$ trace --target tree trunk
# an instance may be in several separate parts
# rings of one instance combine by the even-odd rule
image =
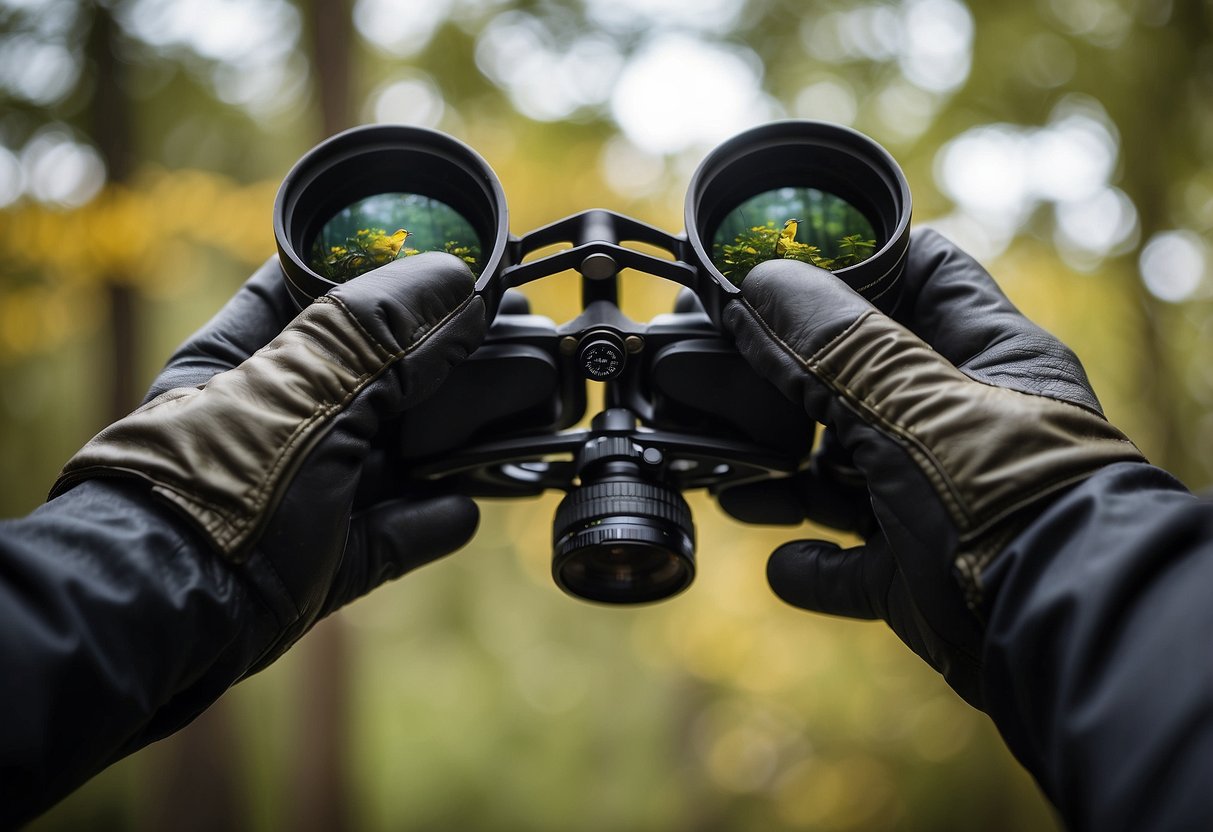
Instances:
[[[89,56],[95,67],[95,82],[90,115],[90,132],[105,163],[109,183],[123,183],[130,177],[134,163],[132,140],[132,106],[121,82],[125,66],[115,55],[116,25],[107,5],[98,3],[94,6],[92,26],[88,43]],[[136,296],[124,274],[104,275],[103,283],[108,300],[110,344],[108,374],[110,385],[106,417],[109,422],[128,414],[142,397],[135,387],[135,368],[137,364],[139,322]]]
[[[155,786],[148,800],[146,822],[154,829],[241,829],[244,803],[235,774],[239,766],[233,763],[231,714],[221,699],[202,717],[166,743],[156,760]],[[135,166],[133,107],[122,78],[128,67],[117,57],[118,31],[108,4],[95,3],[87,48],[95,82],[89,115],[89,131],[105,163],[109,183],[123,183],[129,179]],[[117,420],[131,411],[140,401],[144,392],[137,387],[137,360],[141,349],[139,296],[127,274],[105,274],[102,286],[108,301],[110,345],[106,364],[99,376],[111,380],[106,405],[107,422]]]
[[[320,623],[295,649],[303,653],[300,669],[297,743],[290,772],[287,828],[303,832],[334,832],[352,827],[352,818],[347,739],[349,735],[348,713],[350,661],[343,622],[339,613]],[[312,0],[308,27],[321,117],[323,138],[350,126],[352,18],[348,0]]]
[[[1199,165],[1199,140],[1185,103],[1189,81],[1197,76],[1202,46],[1209,34],[1210,22],[1206,12],[1192,3],[1176,3],[1168,26],[1143,31],[1136,43],[1139,59],[1129,81],[1131,88],[1119,96],[1109,109],[1122,134],[1121,146],[1125,172],[1123,187],[1131,194],[1138,212],[1143,245],[1156,233],[1175,227],[1171,207],[1171,190],[1178,177],[1187,175],[1185,164]],[[1173,343],[1174,309],[1148,292],[1140,280],[1135,281],[1144,354],[1140,381],[1142,401],[1153,403],[1150,410],[1157,426],[1150,451],[1151,461],[1171,472],[1192,487],[1203,486],[1201,464],[1188,449],[1200,439],[1187,433],[1190,394],[1185,383],[1185,357],[1177,354]]]

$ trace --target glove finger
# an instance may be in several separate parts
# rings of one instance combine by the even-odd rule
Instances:
[[[835,544],[818,540],[801,540],[788,543],[776,549],[768,560],[767,571],[768,582],[776,594],[787,603],[806,610],[859,619],[888,619],[887,596],[896,572],[896,566],[890,554],[859,547],[844,550]]]
[[[720,507],[732,517],[742,522],[760,525],[781,525],[792,526],[800,524],[806,517],[806,501],[803,485],[799,477],[757,481],[725,488],[715,495]]]
[[[714,495],[724,511],[742,522],[765,525],[797,525],[805,519],[838,530],[856,532],[865,538],[875,525],[866,481],[833,429],[822,429],[820,442],[813,454],[809,468],[790,477],[747,483],[726,488]]]
[[[946,527],[960,539],[975,539],[1024,507],[1114,461],[1140,461],[1140,452],[1097,413],[1040,396],[973,381],[909,330],[878,311],[829,272],[782,259],[761,264],[744,279],[740,298],[726,305],[722,319],[749,363],[793,400],[802,402],[807,414],[835,429],[872,492],[882,524],[894,518],[910,537],[929,540]]]
[[[833,429],[826,427],[821,434],[821,441],[812,458],[805,489],[806,513],[809,520],[840,530],[855,532],[866,539],[877,524],[871,506],[871,498],[866,479],[855,465],[851,454],[844,446]]]
[[[869,493],[862,481],[849,476],[843,477],[837,468],[819,465],[820,454],[816,454],[810,468],[792,477],[748,483],[727,488],[715,495],[721,508],[731,516],[742,522],[763,525],[797,525],[805,519],[837,530],[855,532],[865,535],[874,525]],[[860,477],[856,470],[853,477]]]
[[[123,475],[140,477],[173,494],[173,504],[196,523],[221,554],[237,561],[245,557],[272,514],[285,524],[314,521],[314,499],[286,500],[306,460],[320,484],[315,492],[334,505],[351,505],[360,466],[376,436],[412,403],[433,392],[450,370],[478,346],[485,332],[484,303],[474,292],[474,278],[466,264],[450,254],[428,253],[398,261],[348,282],[306,308],[280,335],[233,370],[216,375],[201,389],[177,389],[107,428],[68,463],[53,490],[56,495],[102,470],[119,470]]]
[[[407,360],[394,362],[391,371],[402,394],[398,402],[381,410],[379,416],[383,419],[393,418],[430,395],[437,389],[450,371],[480,345],[486,330],[483,300],[470,296],[474,278],[466,264],[450,254],[429,252],[397,260],[336,287],[325,297],[348,310],[371,343],[390,354],[407,355]],[[429,337],[440,329],[442,337]]]
[[[398,498],[408,492],[408,473],[388,442],[376,440],[369,448],[363,461],[353,502],[354,511],[359,512],[389,499]]]
[[[351,521],[347,543],[342,563],[322,612],[323,616],[366,594],[376,587],[457,550],[470,541],[478,526],[480,510],[473,500],[460,494],[421,500],[401,499],[384,502],[354,516]]]
[[[906,283],[898,305],[890,316],[907,327],[966,374],[987,382],[1076,404],[1097,412],[1102,412],[1081,363],[1071,349],[1021,314],[982,266],[939,233],[929,229],[914,232],[903,279]]]
[[[742,299],[732,301],[723,309],[722,322],[734,338],[737,348],[759,374],[773,383],[792,400],[802,402],[808,415],[827,425],[832,398],[829,390],[807,368],[813,358],[864,319],[871,317],[888,321],[871,304],[828,271],[791,260],[774,260],[760,264],[749,273],[742,285]]]
[[[288,293],[276,259],[270,259],[257,270],[215,316],[181,345],[153,383],[145,400],[149,400],[168,390],[181,387],[195,387],[206,382],[214,375],[237,366],[280,333],[299,311]]]

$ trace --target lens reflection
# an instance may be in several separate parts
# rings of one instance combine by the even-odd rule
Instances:
[[[745,201],[726,216],[713,237],[712,262],[726,278],[738,285],[757,264],[773,259],[792,259],[830,270],[836,270],[857,264],[871,257],[877,250],[876,234],[870,221],[857,209],[841,197],[813,188],[785,187],[762,193]]]
[[[627,541],[614,544],[588,547],[569,554],[555,563],[560,583],[567,591],[586,599],[613,604],[645,603],[666,598],[684,589],[690,582],[693,573],[685,560],[668,548],[643,542]]]
[[[332,281],[340,283],[399,258],[427,251],[444,251],[463,259],[477,276],[482,268],[480,239],[466,219],[449,205],[433,198],[413,193],[386,193],[364,198],[341,210],[325,224],[311,246],[309,265],[315,272]]]

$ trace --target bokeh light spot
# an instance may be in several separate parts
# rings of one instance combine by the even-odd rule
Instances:
[[[445,104],[442,94],[429,76],[418,73],[386,83],[372,94],[374,120],[379,123],[402,123],[430,127],[437,126],[445,113]]]
[[[1115,188],[1103,188],[1091,196],[1078,200],[1060,202],[1056,207],[1057,232],[1054,238],[1059,250],[1069,265],[1082,269],[1094,268],[1107,255],[1118,252],[1137,237],[1138,219],[1135,207],[1126,194]]]
[[[1029,148],[1021,131],[1009,125],[995,124],[972,128],[943,146],[936,157],[936,177],[944,192],[963,207],[978,214],[1000,215],[1018,218],[1029,195],[1029,180],[1027,174]]]
[[[629,198],[643,197],[656,192],[664,180],[666,168],[663,157],[643,150],[623,136],[614,136],[605,143],[600,155],[600,169],[604,180],[616,193]]]
[[[899,141],[910,141],[917,138],[929,128],[935,116],[939,99],[919,86],[896,78],[883,88],[876,97],[876,111],[887,138]]]
[[[983,235],[994,245],[984,250],[985,256],[996,256],[1041,203],[1057,204],[1058,237],[1085,267],[1092,267],[1131,235],[1136,222],[1136,211],[1120,191],[1112,192],[1109,185],[1119,153],[1119,139],[1101,106],[1091,98],[1072,96],[1062,100],[1044,126],[1030,127],[1004,123],[987,124],[967,130],[945,144],[935,156],[935,178],[942,192],[954,200],[960,213],[983,227]],[[1113,224],[1104,228],[1093,228],[1092,223],[1105,220]]]
[[[660,35],[650,42],[625,65],[611,99],[611,110],[617,122],[631,141],[648,152],[673,154],[692,147],[714,144],[744,129],[769,119],[774,109],[771,101],[761,89],[761,65],[750,51],[700,41],[681,34]]]
[[[48,106],[60,101],[75,87],[80,73],[80,62],[65,44],[47,41],[23,33],[4,38],[4,49],[0,51],[0,84],[20,98],[39,106]]]
[[[956,0],[909,0],[904,7],[902,15],[903,43],[900,51],[899,64],[903,74],[912,83],[926,91],[947,92],[960,86],[967,79],[970,68],[974,25],[972,17],[966,6]]]
[[[516,109],[531,118],[543,121],[554,121],[571,117],[580,110],[602,105],[611,93],[623,59],[613,41],[598,33],[579,36],[566,45],[535,16],[521,12],[506,12],[495,17],[478,37],[476,45],[476,63],[487,76],[506,91]]]
[[[795,116],[801,118],[828,121],[840,124],[849,125],[853,124],[858,112],[858,102],[853,87],[843,79],[833,75],[807,84],[796,96],[794,107]]]
[[[1117,152],[1116,140],[1101,122],[1086,114],[1077,113],[1063,117],[1031,135],[1027,171],[1030,177],[1031,187],[1040,200],[1073,200],[1090,198],[1107,182],[1115,163]]]
[[[745,5],[744,0],[586,0],[587,14],[592,22],[607,29],[620,32],[649,31],[658,28],[665,28],[720,33],[732,31]]]
[[[357,0],[353,12],[354,23],[358,31],[367,41],[389,53],[401,57],[411,56],[418,53],[428,45],[439,25],[446,20],[451,11],[451,0],[427,0],[423,3],[394,0]]]
[[[298,47],[302,24],[299,9],[283,0],[134,0],[115,5],[114,14],[127,34],[160,53],[184,58],[185,66],[212,86],[222,102],[239,106],[260,118],[285,113],[303,98],[309,80],[308,61]]]
[[[90,146],[75,141],[66,131],[53,127],[38,133],[23,149],[21,159],[28,181],[29,192],[38,201],[69,207],[82,205],[92,199],[104,185],[106,176],[105,166],[99,154]]]
[[[1200,286],[1204,278],[1207,266],[1207,249],[1201,238],[1193,232],[1185,230],[1172,230],[1155,234],[1144,247],[1139,259],[1140,275],[1148,291],[1156,297],[1167,302],[1177,303],[1191,298]]]
[[[24,189],[24,176],[21,165],[16,156],[8,149],[0,146],[0,208],[6,207],[16,201],[21,195]]]

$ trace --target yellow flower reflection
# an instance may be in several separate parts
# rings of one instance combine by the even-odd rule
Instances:
[[[383,228],[364,228],[356,231],[353,237],[347,238],[344,245],[332,246],[319,264],[321,272],[332,281],[343,282],[362,273],[386,264],[404,255],[415,253],[414,249],[405,249],[404,245],[410,234],[408,230],[401,228],[390,234]]]

